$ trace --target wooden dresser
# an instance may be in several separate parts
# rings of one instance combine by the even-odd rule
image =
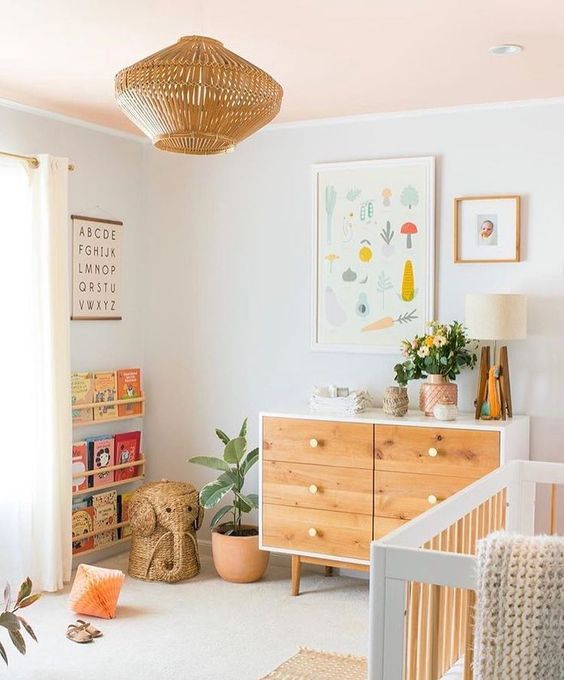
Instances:
[[[471,414],[462,414],[455,422],[441,422],[414,413],[399,419],[388,417],[379,410],[372,410],[353,417],[319,416],[306,411],[288,414],[266,413],[260,415],[261,446],[260,459],[260,511],[259,520],[261,549],[292,555],[292,593],[298,595],[301,563],[368,570],[370,541],[381,537],[506,462],[529,457],[529,417],[517,416],[508,421],[476,421]]]

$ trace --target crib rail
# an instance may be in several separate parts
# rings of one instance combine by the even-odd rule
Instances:
[[[438,680],[461,656],[465,657],[464,679],[471,680],[472,614],[474,598],[476,541],[501,528],[528,534],[534,534],[536,484],[551,484],[550,529],[556,533],[556,486],[564,483],[564,465],[520,461],[508,464],[474,483],[434,508],[372,544],[371,555],[369,680]]]

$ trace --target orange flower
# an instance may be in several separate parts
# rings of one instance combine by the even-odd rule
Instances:
[[[434,341],[434,337],[432,336],[426,336],[425,340],[424,342],[427,347],[431,347],[432,346]]]

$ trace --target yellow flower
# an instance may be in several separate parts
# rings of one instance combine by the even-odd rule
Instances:
[[[433,336],[427,336],[425,339],[425,344],[427,347],[431,347],[433,344],[434,340]]]

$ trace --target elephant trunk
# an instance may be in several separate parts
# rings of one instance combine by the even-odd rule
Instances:
[[[173,545],[172,558],[172,568],[167,571],[167,581],[174,582],[186,578],[185,574],[186,564],[186,541],[182,532],[172,532]]]

